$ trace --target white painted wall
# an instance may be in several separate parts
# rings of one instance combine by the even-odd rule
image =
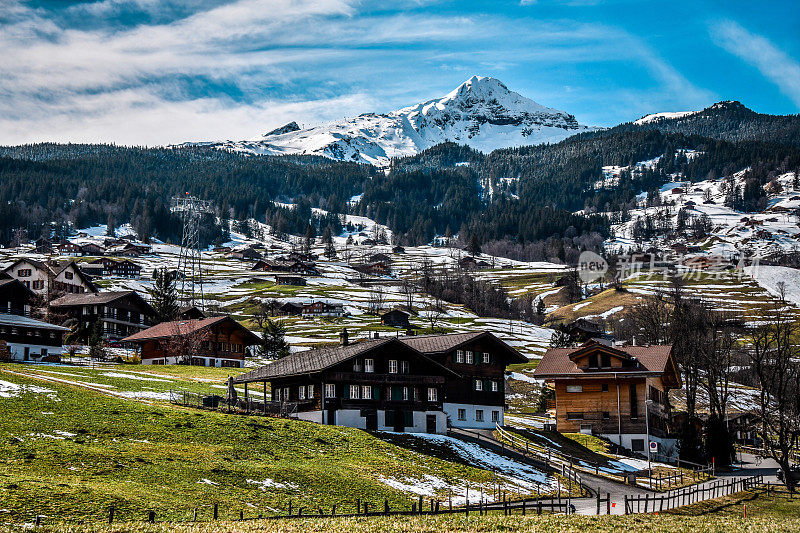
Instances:
[[[605,438],[614,443],[618,444],[632,451],[632,440],[639,439],[644,440],[645,451],[637,452],[646,455],[647,444],[648,440],[646,434],[615,434],[600,434],[599,436]],[[659,443],[658,453],[662,459],[665,457],[678,457],[678,452],[677,439],[656,437],[651,435],[649,441],[654,441]],[[652,458],[655,460],[655,456]]]
[[[24,356],[25,348],[28,347],[30,351],[29,361],[39,361],[44,357],[42,354],[42,349],[47,349],[47,355],[61,355],[62,351],[61,347],[48,346],[31,344],[13,343],[8,343],[8,347],[13,361],[23,361],[25,360]]]
[[[495,406],[475,404],[443,403],[443,410],[449,418],[452,427],[477,429],[493,429],[497,424],[504,425],[504,410],[502,406]],[[459,409],[464,409],[466,412],[466,420],[459,420],[458,415]],[[483,422],[476,420],[476,411],[483,410]],[[499,420],[496,422],[492,420],[492,411],[498,411]]]
[[[445,413],[441,411],[414,411],[412,415],[412,422],[413,426],[405,428],[405,431],[411,433],[425,433],[427,429],[427,415],[432,415],[436,416],[436,427],[437,433],[444,434],[447,428],[447,417]],[[361,429],[366,429],[366,418],[361,416],[360,410],[356,409],[341,409],[336,411],[335,416],[335,425],[350,427]],[[293,418],[318,423],[323,423],[322,411],[316,410],[312,411],[300,412],[294,415]],[[385,410],[377,410],[378,425],[377,426],[379,431],[394,431],[394,427],[385,425]]]

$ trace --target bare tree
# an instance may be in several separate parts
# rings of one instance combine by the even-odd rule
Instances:
[[[401,292],[404,298],[404,304],[407,310],[410,312],[413,310],[415,291],[415,289],[413,281],[407,278],[403,278],[400,285]]]
[[[794,492],[797,483],[790,474],[792,452],[796,451],[800,438],[800,349],[794,341],[799,332],[798,324],[778,310],[773,320],[756,327],[752,332],[751,364],[760,388],[759,403],[761,422],[761,434],[766,452],[777,461],[784,474],[784,479],[789,490]]]
[[[370,290],[368,298],[368,312],[371,314],[377,315],[383,307],[385,299],[382,286],[378,285],[372,290]]]

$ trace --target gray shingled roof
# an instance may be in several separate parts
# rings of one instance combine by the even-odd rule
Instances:
[[[523,363],[528,362],[527,358],[521,354],[515,349],[488,331],[480,331],[476,332],[447,334],[437,334],[401,337],[398,339],[405,344],[425,354],[439,354],[447,352],[464,344],[475,340],[481,337],[486,336],[490,338],[504,347],[518,363]]]
[[[155,313],[151,306],[135,291],[108,291],[110,292],[71,294],[67,294],[56,299],[50,303],[50,307],[65,307],[89,305],[104,305],[128,296],[132,296],[141,301],[140,303],[150,312]]]
[[[270,364],[233,378],[235,383],[255,382],[269,380],[278,377],[286,377],[307,374],[321,371],[366,353],[376,348],[393,343],[399,343],[401,339],[395,338],[380,338],[362,341],[345,346],[326,347],[293,353]],[[434,361],[429,359],[412,347],[404,345],[419,357],[428,361],[433,365],[441,368],[443,372],[455,374],[454,372]]]

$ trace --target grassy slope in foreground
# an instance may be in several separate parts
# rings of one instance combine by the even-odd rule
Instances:
[[[193,411],[114,398],[99,393],[11,374],[0,369],[0,381],[28,387],[43,387],[51,392],[0,393],[0,523],[22,524],[39,513],[49,520],[103,520],[110,505],[116,506],[119,520],[135,520],[152,508],[165,520],[189,520],[195,507],[207,518],[214,503],[220,504],[221,517],[237,516],[241,508],[251,515],[273,515],[273,509],[286,509],[291,499],[295,508],[304,507],[309,510],[337,505],[341,511],[353,510],[356,497],[368,500],[374,509],[387,497],[393,506],[410,505],[409,495],[397,491],[378,481],[378,477],[421,479],[426,473],[456,485],[463,482],[491,484],[491,472],[422,455],[390,444],[359,430],[300,422]]]
[[[794,518],[778,521],[768,517],[738,518],[710,516],[696,517],[662,515],[604,516],[599,517],[583,516],[500,516],[435,516],[306,519],[268,521],[258,520],[235,522],[181,523],[147,524],[143,522],[108,525],[98,523],[77,527],[67,524],[42,527],[39,531],[57,533],[80,531],[103,533],[119,532],[140,533],[184,532],[189,533],[241,533],[269,531],[277,533],[419,533],[470,532],[501,532],[516,531],[526,533],[557,532],[561,533],[636,532],[668,533],[681,532],[704,533],[786,533],[800,531],[800,519]]]
[[[139,532],[170,532],[215,533],[269,531],[280,533],[318,532],[322,533],[401,532],[443,533],[448,532],[543,532],[556,531],[560,533],[639,532],[670,533],[680,531],[696,533],[742,533],[791,532],[800,531],[800,497],[789,498],[785,490],[758,490],[740,493],[688,506],[659,515],[601,516],[504,516],[495,515],[482,517],[473,515],[467,518],[462,515],[453,516],[421,517],[304,519],[296,520],[225,522],[193,524],[164,523],[151,525],[140,522],[115,525],[111,527],[96,523],[80,530],[101,533],[116,531]],[[76,530],[70,525],[44,526],[43,531],[58,533]],[[749,516],[742,518],[742,507],[746,502]]]

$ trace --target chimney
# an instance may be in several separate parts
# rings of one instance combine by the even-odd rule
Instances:
[[[349,336],[348,332],[346,328],[345,329],[344,327],[339,336],[340,338],[340,342],[342,346],[348,346],[349,344]]]

